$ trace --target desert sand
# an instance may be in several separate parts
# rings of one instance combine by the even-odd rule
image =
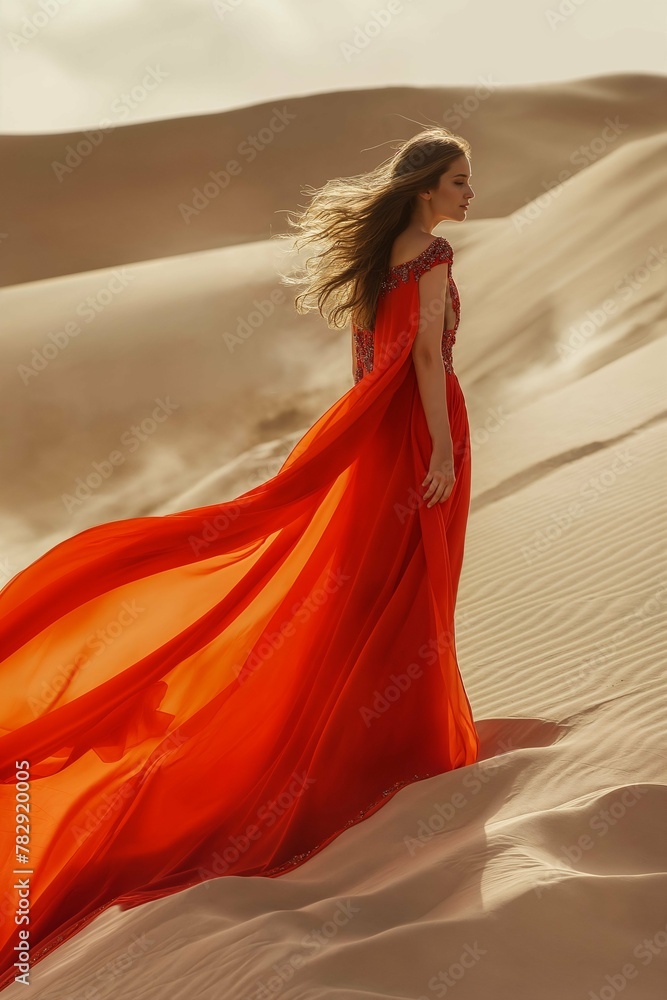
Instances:
[[[224,877],[126,912],[111,908],[32,970],[30,988],[12,984],[4,996],[46,998],[362,1000],[492,1000],[659,1000],[667,983],[667,693],[663,654],[667,582],[664,508],[667,249],[664,232],[667,79],[647,76],[620,76],[527,88],[498,88],[458,130],[471,141],[475,199],[468,223],[437,228],[452,244],[463,313],[453,359],[468,404],[473,442],[473,499],[457,611],[457,642],[461,671],[484,745],[478,764],[412,784],[301,867],[277,879]],[[4,259],[2,409],[13,427],[2,456],[2,577],[6,580],[61,539],[99,521],[179,510],[232,498],[273,475],[306,428],[352,385],[349,331],[330,331],[314,316],[298,317],[277,272],[288,264],[270,235],[284,230],[280,209],[295,207],[300,185],[366,169],[379,159],[369,146],[418,130],[391,117],[395,111],[422,121],[461,99],[461,91],[400,88],[299,98],[297,119],[188,227],[176,206],[267,117],[271,106],[118,128],[57,190],[43,169],[72,136],[4,137],[6,182],[15,195],[2,246]],[[86,479],[119,446],[126,460],[95,488]],[[165,418],[136,431],[158,406]]]

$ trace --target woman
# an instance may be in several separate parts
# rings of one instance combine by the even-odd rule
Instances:
[[[454,614],[470,497],[470,442],[466,408],[451,356],[460,313],[449,242],[430,233],[443,220],[462,221],[472,196],[468,143],[443,129],[429,129],[403,144],[388,163],[365,175],[324,185],[295,223],[297,245],[320,244],[301,275],[285,278],[303,286],[297,309],[319,308],[331,327],[352,323],[355,383],[299,441],[275,477],[231,501],[165,516],[139,517],[94,526],[59,544],[17,575],[0,593],[0,686],[4,880],[3,985],[114,903],[127,908],[222,874],[278,876],[302,863],[350,826],[371,814],[408,782],[476,762],[480,744],[455,657]]]

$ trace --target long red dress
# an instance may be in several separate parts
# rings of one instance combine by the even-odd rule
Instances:
[[[131,518],[94,526],[58,544],[17,575],[0,592],[0,767],[2,890],[1,987],[21,972],[18,930],[28,930],[31,965],[112,903],[128,908],[222,874],[275,876],[298,866],[351,825],[374,812],[406,783],[476,762],[480,743],[456,659],[454,613],[470,499],[469,424],[462,390],[450,364],[460,314],[449,242],[438,236],[419,257],[386,272],[373,337],[354,328],[357,367],[354,385],[307,432],[272,479],[229,502],[163,516]],[[419,275],[442,261],[450,261],[448,283],[456,313],[456,327],[443,333],[443,360],[457,481],[447,502],[426,507],[421,484],[430,463],[431,442],[410,353],[419,318]],[[18,885],[29,888],[29,923],[14,923],[15,910],[22,912]],[[15,814],[16,788],[20,804],[30,799],[30,815]]]

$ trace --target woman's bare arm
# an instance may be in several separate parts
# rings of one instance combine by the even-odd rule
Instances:
[[[447,407],[446,379],[442,354],[442,337],[444,326],[449,270],[449,262],[442,262],[431,269],[419,278],[420,315],[418,329],[412,349],[412,356],[420,394],[432,442],[432,455],[428,471],[422,485],[427,487],[424,497],[429,507],[448,498],[454,485],[453,447]]]

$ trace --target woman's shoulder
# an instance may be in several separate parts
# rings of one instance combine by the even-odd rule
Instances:
[[[444,237],[430,235],[423,238],[412,235],[402,240],[401,236],[397,237],[392,246],[389,266],[392,270],[412,263],[417,260],[434,254],[438,255],[446,254],[451,257],[451,246]]]

